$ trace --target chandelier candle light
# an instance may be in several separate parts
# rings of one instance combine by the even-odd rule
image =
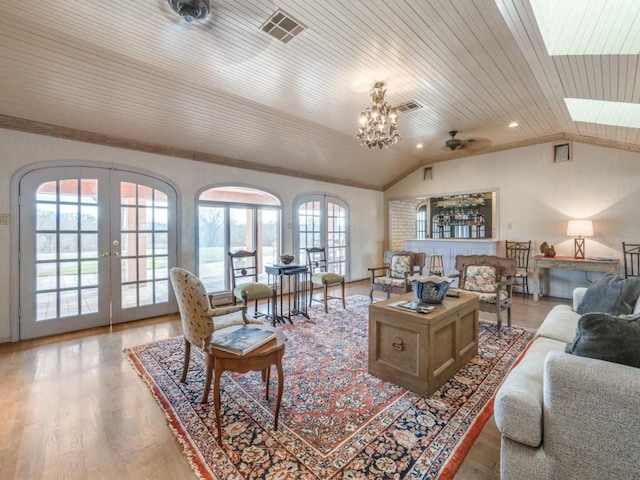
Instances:
[[[384,99],[386,91],[383,82],[377,82],[370,92],[371,97],[373,101],[373,105],[360,114],[360,128],[357,136],[361,141],[361,145],[370,148],[377,148],[381,149],[397,142],[400,137],[398,130],[396,108],[388,104]]]
[[[574,239],[575,253],[575,258],[581,259],[585,259],[585,239],[582,237],[593,236],[593,225],[591,220],[569,220],[567,228],[567,236],[578,237]]]

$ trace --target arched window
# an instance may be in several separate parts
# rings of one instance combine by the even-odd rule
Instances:
[[[296,252],[296,258],[299,263],[306,263],[306,248],[310,247],[327,246],[327,253],[328,267],[330,271],[341,274],[348,279],[349,275],[348,260],[349,256],[348,247],[349,243],[348,232],[349,223],[348,216],[348,208],[346,202],[336,197],[323,194],[308,194],[299,197],[296,201],[294,207],[294,219],[295,223],[294,236],[294,247]]]
[[[201,192],[198,199],[197,271],[208,292],[224,294],[230,292],[229,264],[228,252],[240,250],[257,251],[259,265],[278,263],[281,243],[281,219],[282,213],[281,202],[272,194],[252,188],[237,186],[222,186],[207,189]],[[266,275],[262,269],[262,281],[266,281]]]
[[[424,202],[417,207],[416,216],[416,223],[417,239],[423,239],[427,238],[427,207]]]

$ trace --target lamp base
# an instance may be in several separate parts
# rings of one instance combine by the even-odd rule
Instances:
[[[574,244],[575,252],[574,257],[578,259],[584,259],[585,257],[585,239],[581,237],[577,237],[579,238],[574,239]]]

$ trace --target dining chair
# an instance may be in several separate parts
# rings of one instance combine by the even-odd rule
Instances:
[[[527,241],[505,241],[507,258],[514,258],[516,261],[516,273],[514,279],[514,286],[519,286],[521,289],[523,297],[529,294],[529,285],[528,281],[529,263],[531,248],[531,240]]]
[[[251,251],[241,250],[228,253],[230,261],[229,264],[233,296],[233,304],[236,305],[237,300],[241,300],[246,307],[250,301],[254,301],[254,317],[264,316],[272,319],[272,322],[275,327],[276,317],[276,289],[265,283],[259,282],[257,251]],[[267,313],[258,311],[258,300],[268,299],[267,306]]]
[[[341,296],[343,309],[346,308],[345,299],[345,277],[337,273],[328,271],[327,252],[326,247],[311,247],[306,249],[307,257],[307,263],[311,277],[309,301],[309,307],[312,301],[324,302],[324,311],[328,314],[328,300],[341,297],[329,296],[328,291],[328,286],[341,285]],[[322,299],[315,299],[313,295],[314,285],[322,287],[324,295]]]
[[[622,246],[624,261],[625,278],[631,277],[635,277],[640,276],[640,244],[634,244],[622,242]]]

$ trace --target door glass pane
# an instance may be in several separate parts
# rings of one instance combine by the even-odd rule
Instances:
[[[44,261],[54,259],[56,258],[57,246],[57,235],[54,233],[36,233],[36,259],[39,261]]]
[[[81,229],[84,231],[92,230],[97,232],[98,226],[98,207],[89,205],[81,205]]]
[[[38,202],[36,206],[36,230],[57,230],[57,205],[48,203]]]
[[[79,220],[78,213],[78,204],[60,204],[60,230],[68,231],[69,230],[73,231],[78,230],[79,226],[78,221]]]
[[[91,288],[87,289],[83,289],[82,291],[81,314],[90,314],[97,313],[99,310],[98,298],[99,300],[98,292],[98,288]]]
[[[327,224],[328,270],[342,275],[346,275],[346,209],[340,205],[331,202],[327,202]]]
[[[82,288],[87,285],[95,286],[97,282],[98,266],[98,243],[97,224],[98,220],[97,191],[97,179],[84,179],[71,178],[45,182],[38,186],[36,196],[39,200],[36,204],[36,302],[36,314],[37,320],[76,316],[81,313],[80,302],[84,295]],[[89,265],[79,261],[80,257],[94,259]]]
[[[81,287],[94,286],[98,286],[98,261],[84,261],[80,263],[81,273]]]
[[[54,290],[58,288],[58,264],[55,262],[40,262],[36,264],[36,291],[50,290]]]
[[[155,282],[155,303],[162,302],[167,302],[169,297],[169,285],[167,280],[164,280]]]
[[[135,256],[137,251],[137,245],[136,241],[137,235],[134,233],[121,233],[120,248],[121,256],[126,257]]]
[[[68,234],[70,233],[59,234],[60,244],[60,259],[74,259],[78,258],[79,254],[78,247],[78,236],[76,233]]]
[[[37,316],[36,314],[37,321],[48,320],[58,318],[57,309],[57,293],[55,292],[36,293]]]
[[[306,264],[307,260],[306,255],[306,248],[322,246],[321,235],[321,210],[319,201],[310,201],[302,204],[298,209],[299,231],[299,248],[298,257],[304,260],[301,262]]]
[[[200,205],[198,211],[199,226],[198,227],[198,275],[208,292],[220,292],[226,290],[225,260],[226,256],[225,247],[225,208]]]
[[[79,303],[78,290],[64,290],[60,292],[60,317],[75,316],[79,314]]]
[[[78,287],[78,263],[74,261],[75,262],[61,262],[60,267],[60,278],[61,288],[67,288]]]
[[[121,182],[121,242],[120,251],[121,281],[130,285],[122,287],[122,308],[129,308],[169,301],[168,290],[166,294],[155,293],[154,275],[161,274],[163,279],[168,279],[168,211],[166,194],[144,185],[139,185],[128,182]],[[154,265],[162,266],[156,273]]]
[[[81,256],[83,259],[90,258],[98,258],[98,233],[83,233],[80,235],[81,247],[80,245]]]

